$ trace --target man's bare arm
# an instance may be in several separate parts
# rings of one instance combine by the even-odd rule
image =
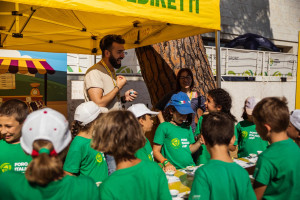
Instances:
[[[92,88],[88,89],[88,94],[90,99],[98,105],[102,107],[107,107],[110,102],[113,101],[113,100],[117,94],[119,90],[118,87],[115,87],[112,91],[107,94],[103,96],[103,89],[101,88]]]
[[[123,88],[126,83],[126,78],[123,76],[117,76],[116,85],[112,91],[105,95],[103,95],[103,89],[101,88],[92,88],[88,89],[88,93],[90,100],[94,101],[96,104],[102,107],[107,107],[108,104],[113,101],[113,100],[121,89]]]

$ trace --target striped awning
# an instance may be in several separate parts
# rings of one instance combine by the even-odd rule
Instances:
[[[41,59],[21,58],[1,57],[0,58],[0,74],[3,74],[8,72],[11,73],[16,73],[18,72],[22,74],[30,73],[33,74],[39,73],[40,74],[46,74],[46,73],[50,74],[54,74],[55,70],[47,63],[46,59]]]

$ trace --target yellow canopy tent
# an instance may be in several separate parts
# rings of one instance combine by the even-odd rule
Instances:
[[[220,17],[219,0],[45,0],[41,1],[31,0],[0,1],[0,20],[1,48],[10,49],[42,51],[45,52],[61,52],[91,54],[100,54],[99,45],[99,41],[104,35],[111,34],[121,34],[126,40],[126,44],[125,48],[129,49],[161,42],[213,31],[220,30]]]
[[[148,45],[164,41],[172,40],[204,33],[217,31],[220,30],[220,13],[219,0],[44,0],[40,1],[34,0],[9,0],[7,1],[0,1],[0,28],[1,38],[0,49],[8,49],[27,50],[47,52],[62,52],[88,54],[100,54],[99,46],[99,42],[104,35],[111,34],[120,34],[125,38],[126,42],[125,48],[129,49]],[[219,83],[220,81],[220,76],[217,69],[217,77]],[[217,60],[219,54],[217,49]],[[217,66],[221,64],[217,61]]]

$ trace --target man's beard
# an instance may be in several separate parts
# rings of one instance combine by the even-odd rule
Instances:
[[[113,55],[110,55],[109,60],[110,63],[115,69],[119,69],[121,66],[122,65],[117,63],[117,59],[114,58]]]

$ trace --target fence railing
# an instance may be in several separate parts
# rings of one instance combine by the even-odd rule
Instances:
[[[297,55],[288,53],[281,53],[264,51],[250,50],[227,48],[222,47],[220,55],[221,55],[221,76],[268,76],[291,77],[296,77],[297,65]],[[94,57],[90,55],[68,54],[67,63],[68,61],[68,73],[85,73],[88,68],[93,65],[94,61]],[[134,75],[140,74],[140,70],[139,66],[134,50],[127,50],[128,54],[122,62],[123,66],[116,73],[136,74]],[[216,75],[216,60],[215,47],[209,46],[205,46],[207,56],[211,66],[213,74]],[[97,63],[102,57],[97,56]]]
[[[252,50],[236,49],[230,48],[226,48],[222,47],[220,55],[221,55],[221,75],[240,76],[270,76],[291,77],[295,77],[297,69],[297,55],[288,53],[273,52]],[[214,75],[216,74],[216,60],[215,47],[209,46],[205,46],[208,59]]]

